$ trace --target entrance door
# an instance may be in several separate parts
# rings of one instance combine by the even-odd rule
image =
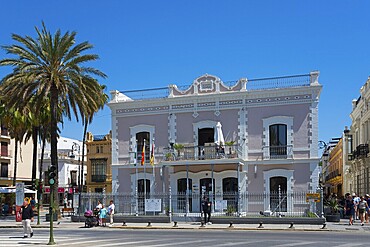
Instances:
[[[201,205],[202,200],[203,196],[207,196],[209,199],[213,204],[214,206],[214,194],[212,194],[212,179],[210,178],[202,178],[204,179],[200,179],[200,189],[201,193],[200,202],[200,208],[202,208]],[[213,184],[215,184],[215,180],[213,178]]]
[[[287,212],[287,177],[278,176],[276,177],[271,177],[270,180],[270,206],[271,211],[275,212],[279,212],[279,211],[283,212]]]
[[[149,179],[143,180],[145,179],[139,179],[138,182],[138,188],[137,186],[138,194],[138,208],[139,212],[144,212],[145,208],[145,198],[148,199],[149,199],[150,195],[150,181]],[[144,190],[144,180],[145,182],[146,187]],[[145,193],[146,191],[146,195]]]
[[[187,187],[186,183],[187,179],[185,178],[180,178],[182,179],[178,179],[177,184],[178,191],[177,204],[177,208],[179,211],[180,212],[186,212],[186,204],[187,206],[186,198],[188,198],[189,212],[192,212],[192,192],[191,194],[192,186],[192,179],[188,179],[189,183],[188,185],[189,189],[188,196],[186,193]]]
[[[237,212],[238,198],[238,183],[237,178],[232,177],[228,177],[223,179],[223,185],[222,190],[223,188],[223,200],[227,200],[227,203],[228,211]]]

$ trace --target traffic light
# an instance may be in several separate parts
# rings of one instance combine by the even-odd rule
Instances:
[[[55,183],[55,178],[57,174],[56,173],[56,167],[52,165],[51,165],[48,170],[48,174],[49,182],[50,185],[54,185]]]
[[[31,190],[35,190],[36,188],[36,181],[34,180],[32,181]]]

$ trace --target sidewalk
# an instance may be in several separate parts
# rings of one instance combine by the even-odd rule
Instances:
[[[231,227],[227,224],[218,224],[206,225],[202,228],[200,223],[194,222],[178,222],[177,227],[174,227],[174,223],[151,223],[151,226],[148,226],[148,223],[126,223],[126,226],[122,226],[122,223],[117,223],[112,227],[101,227],[98,228],[105,229],[148,229],[186,230],[272,230],[276,231],[280,230],[291,231],[338,231],[349,232],[353,231],[360,232],[370,232],[370,223],[363,226],[362,227],[358,220],[354,225],[350,226],[348,224],[348,220],[342,220],[338,223],[327,222],[326,226],[323,230],[321,225],[294,225],[291,229],[289,224],[264,224],[261,229],[258,224],[235,224]],[[69,229],[84,228],[84,222],[71,222],[70,217],[65,217],[54,223],[54,227],[62,229],[65,228]],[[20,222],[15,222],[14,217],[0,218],[0,228],[21,228],[22,226]],[[32,228],[49,228],[50,223],[45,221],[45,217],[41,217],[40,225],[36,225],[37,219],[32,223]]]

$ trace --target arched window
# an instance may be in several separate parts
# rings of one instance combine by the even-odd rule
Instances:
[[[287,210],[287,177],[277,176],[275,177],[271,177],[270,180],[270,202],[271,210],[277,212],[286,212]]]
[[[237,178],[231,177],[227,177],[222,180],[223,188],[222,186],[223,192],[223,200],[227,200],[227,204],[228,210],[229,213],[236,212],[237,212],[238,208],[237,209],[238,201],[238,182]]]
[[[283,124],[275,124],[269,126],[269,135],[270,157],[272,158],[283,157],[287,155],[287,125]]]
[[[187,184],[187,178],[182,178],[177,180],[177,190],[178,194],[177,201],[177,208],[179,211],[180,212],[186,212],[186,207],[187,201],[186,203],[186,198],[188,198],[189,208],[189,212],[192,212],[192,197],[188,195],[191,194],[192,186],[192,179],[189,178],[188,181],[188,187]],[[187,196],[186,192],[189,187],[189,192]]]

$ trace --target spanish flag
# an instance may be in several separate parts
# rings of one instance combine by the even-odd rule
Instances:
[[[146,164],[145,163],[145,142],[144,142],[142,151],[141,164],[142,165]]]
[[[155,161],[154,156],[154,143],[152,143],[152,147],[150,161],[150,163],[153,167],[154,165],[154,159]]]

